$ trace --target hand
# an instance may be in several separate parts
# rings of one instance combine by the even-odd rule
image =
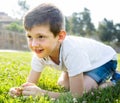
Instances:
[[[35,85],[31,85],[33,86],[26,86],[23,88],[22,95],[25,96],[33,96],[33,97],[37,96],[41,96],[42,92],[42,90],[38,87]]]
[[[30,86],[34,86],[36,84],[28,82],[27,82],[23,84],[22,83],[22,87]]]
[[[10,96],[14,97],[22,95],[22,92],[23,88],[21,87],[14,87],[12,88],[11,88],[9,92]]]
[[[36,84],[33,83],[27,82],[21,85],[23,86],[20,87],[15,87],[11,88],[9,92],[10,96],[14,97],[19,96],[23,95],[22,94],[23,88],[26,86],[32,86]]]

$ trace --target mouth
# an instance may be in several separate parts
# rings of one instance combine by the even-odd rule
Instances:
[[[36,54],[39,54],[43,52],[45,50],[43,49],[36,49],[34,50]]]

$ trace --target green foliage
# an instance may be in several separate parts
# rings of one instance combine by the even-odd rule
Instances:
[[[28,10],[29,10],[30,6],[28,5],[26,0],[18,0],[18,4],[20,8],[19,13],[19,14],[21,17],[22,19],[23,17]]]
[[[22,23],[21,23],[17,21],[12,23],[11,23],[5,27],[7,28],[5,29],[17,32],[22,32],[23,34],[24,30],[24,27],[23,29]]]
[[[105,20],[99,24],[98,31],[100,38],[102,41],[109,41],[109,42],[114,40],[115,38],[116,40],[116,36],[115,33],[116,35],[115,31],[116,33],[115,27],[113,23],[113,21],[108,21],[107,19],[103,19]]]
[[[68,32],[75,34],[73,35],[78,34],[82,36],[89,36],[93,35],[93,32],[95,32],[95,28],[93,23],[91,22],[90,11],[86,8],[85,7],[83,12],[76,13],[76,12],[72,14],[72,16],[67,18],[66,16],[66,28],[67,32]]]
[[[116,34],[115,32],[118,42],[120,42],[120,23],[117,23],[115,26],[116,30]]]
[[[100,24],[96,25],[96,29],[93,23],[92,22],[91,16],[89,15],[91,15],[90,11],[86,8],[83,8],[85,9],[81,12],[76,13],[78,12],[76,12],[72,13],[72,15],[65,18],[66,22],[66,26],[65,24],[66,30],[67,32],[71,34],[69,35],[78,35],[82,36],[93,37],[101,40],[105,42],[112,42],[116,43],[118,42],[119,44],[120,40],[120,23],[114,24],[113,20],[107,20],[106,18],[102,18],[104,19],[100,22],[98,23]]]
[[[27,0],[18,0],[18,4],[21,8],[21,10],[25,12],[29,10],[29,6],[26,1]]]
[[[19,86],[26,81],[26,77],[28,76],[31,66],[30,68],[30,63],[32,55],[32,53],[28,52],[0,52],[0,91],[0,103],[120,103],[120,83],[119,83],[115,86],[107,88],[101,90],[101,89],[94,90],[88,93],[86,93],[81,97],[77,98],[73,98],[69,92],[67,92],[61,95],[59,99],[50,98],[46,95],[41,97],[36,97],[34,98],[30,96],[31,97],[27,97],[27,98],[22,96],[14,98],[10,97],[8,92],[11,87],[14,87]],[[44,89],[53,91],[60,92],[67,91],[63,88],[59,87],[56,83],[59,76],[61,72],[51,68],[47,67],[43,70],[42,76],[38,83],[38,86]],[[120,67],[120,53],[119,55],[118,62],[118,67]],[[119,69],[120,71],[120,68],[118,68]]]

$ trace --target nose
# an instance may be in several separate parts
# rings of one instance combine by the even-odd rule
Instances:
[[[38,40],[37,39],[33,39],[32,42],[32,47],[36,47],[39,46]]]

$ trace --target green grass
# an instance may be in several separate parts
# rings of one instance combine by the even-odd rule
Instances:
[[[32,54],[33,53],[27,52],[0,52],[0,103],[120,103],[120,84],[119,82],[116,86],[103,89],[99,89],[92,91],[89,93],[83,95],[83,97],[77,98],[76,102],[72,97],[71,94],[67,93],[59,98],[55,100],[48,97],[48,96],[39,97],[31,98],[33,97],[24,98],[23,96],[15,98],[10,97],[8,93],[10,88],[12,87],[19,86],[26,81],[26,77],[27,77],[31,68],[30,65]],[[38,83],[38,86],[44,89],[53,91],[60,92],[67,91],[63,88],[59,87],[56,83],[59,76],[60,75],[60,71],[56,71],[56,70],[46,67],[42,74],[42,76]],[[120,67],[120,56],[119,54],[118,63],[118,67]],[[119,69],[120,71],[120,68],[118,68]]]

